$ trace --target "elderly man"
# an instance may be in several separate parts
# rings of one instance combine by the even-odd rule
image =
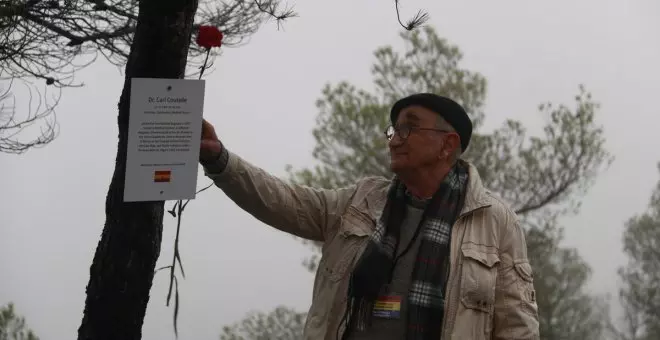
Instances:
[[[483,187],[476,168],[459,157],[469,144],[472,132],[472,123],[464,109],[452,99],[421,92],[399,100],[391,109],[391,125],[386,131],[391,157],[392,179],[371,177],[363,179],[351,186],[333,190],[323,190],[287,183],[250,164],[224,148],[208,121],[203,123],[200,159],[206,174],[240,207],[266,224],[299,237],[323,242],[322,256],[316,274],[312,301],[304,331],[304,339],[353,340],[423,339],[470,340],[493,339],[539,339],[539,328],[532,273],[528,259],[524,234],[517,217],[504,202]]]

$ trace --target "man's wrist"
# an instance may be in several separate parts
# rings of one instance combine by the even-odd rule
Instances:
[[[221,150],[215,159],[209,160],[201,160],[200,162],[207,172],[213,174],[218,174],[223,172],[227,166],[229,158],[229,153],[227,149],[221,143]]]

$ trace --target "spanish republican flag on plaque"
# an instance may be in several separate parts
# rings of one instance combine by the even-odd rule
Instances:
[[[154,182],[170,182],[171,178],[171,170],[156,170],[154,173]]]

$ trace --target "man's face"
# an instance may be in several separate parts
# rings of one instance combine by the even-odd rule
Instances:
[[[419,106],[410,106],[401,111],[394,126],[397,129],[405,130],[410,127],[410,132],[407,138],[402,138],[397,131],[389,143],[391,159],[391,170],[396,173],[427,167],[432,167],[437,165],[441,162],[446,161],[456,141],[445,142],[448,135],[453,135],[455,139],[459,137],[454,133],[450,133],[440,130],[437,125],[438,119],[438,114],[423,107]]]

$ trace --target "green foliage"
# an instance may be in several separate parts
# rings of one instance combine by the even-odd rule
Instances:
[[[319,164],[313,168],[294,171],[289,165],[288,170],[291,181],[315,187],[335,188],[349,185],[366,176],[391,176],[387,146],[383,131],[389,123],[389,109],[395,100],[415,92],[431,92],[454,98],[465,107],[475,123],[471,145],[462,157],[477,166],[485,185],[509,202],[528,226],[528,252],[536,272],[535,277],[539,298],[540,318],[543,340],[600,339],[607,319],[605,301],[583,292],[591,270],[574,249],[560,248],[561,229],[553,225],[559,215],[576,212],[579,207],[579,200],[599,173],[611,163],[612,157],[606,149],[603,131],[594,121],[598,105],[581,85],[572,106],[544,103],[539,106],[539,114],[547,120],[540,136],[529,136],[522,122],[509,119],[499,128],[491,132],[479,131],[484,118],[483,107],[486,95],[486,79],[480,74],[461,67],[462,54],[458,48],[438,36],[431,27],[421,30],[402,33],[406,51],[399,53],[388,47],[380,47],[375,53],[376,62],[372,68],[374,91],[361,90],[345,81],[334,86],[326,85],[317,104],[319,112],[313,134],[316,144],[312,154]],[[304,241],[316,252],[303,264],[311,271],[316,268],[320,255],[320,243]],[[536,223],[543,227],[532,227]]]
[[[239,322],[230,326],[223,327],[223,332],[220,337],[221,340],[303,340],[302,336],[307,313],[300,313],[286,307],[280,306],[268,313],[258,312],[249,313],[246,318]]]
[[[24,318],[16,314],[15,312],[13,303],[8,303],[7,305],[0,307],[0,340],[40,340],[30,329],[28,329]]]
[[[620,339],[639,340],[645,340],[660,339],[660,180],[651,196],[648,209],[645,213],[634,217],[627,221],[623,236],[624,252],[628,258],[628,264],[618,271],[623,284],[619,294],[624,310],[624,325],[619,333]]]
[[[603,339],[609,318],[606,301],[597,296],[593,296],[585,292],[585,287],[591,274],[591,270],[587,263],[579,256],[576,249],[561,247],[562,230],[552,221],[539,226],[531,226],[527,228],[526,237],[530,262],[536,273],[535,280],[535,286],[540,322],[541,340],[599,340]]]

